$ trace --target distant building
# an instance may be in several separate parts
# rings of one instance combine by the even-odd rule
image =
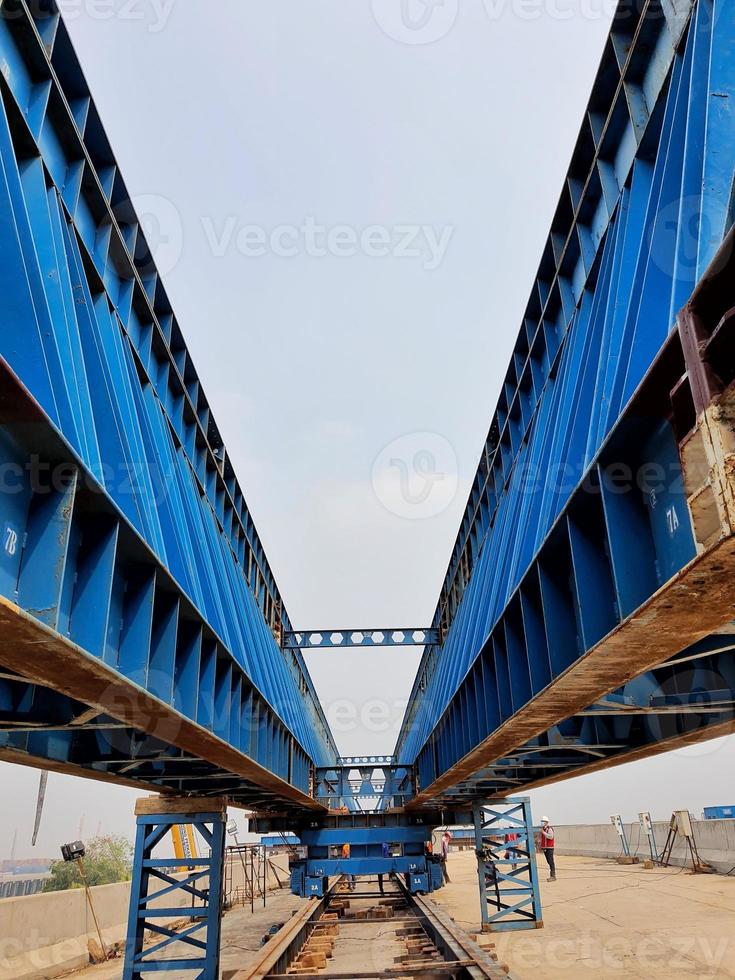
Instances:
[[[712,806],[704,808],[704,820],[725,819],[735,819],[735,805],[729,806]]]
[[[0,860],[0,874],[23,875],[28,875],[43,874],[49,871],[51,864],[57,859],[53,858],[35,857],[23,859],[16,858],[5,860]]]

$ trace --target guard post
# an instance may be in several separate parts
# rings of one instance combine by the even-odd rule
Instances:
[[[150,971],[195,971],[197,980],[217,980],[219,973],[219,951],[226,814],[226,801],[222,798],[190,798],[155,796],[141,798],[136,804],[136,835],[123,980],[138,980]],[[166,857],[155,856],[154,851],[176,825],[189,826],[203,839],[202,856]],[[191,922],[178,932],[151,920],[177,920],[188,918]],[[164,937],[161,941],[144,949],[144,935],[146,930]],[[162,953],[175,944],[180,944],[174,954],[168,960]],[[187,947],[195,953],[187,958],[183,954]],[[189,872],[184,878],[179,873],[184,868]]]

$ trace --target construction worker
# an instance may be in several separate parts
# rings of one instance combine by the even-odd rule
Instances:
[[[554,853],[555,841],[555,835],[553,826],[550,823],[548,816],[541,816],[540,847],[548,864],[550,871],[549,881],[556,881],[555,857]]]
[[[346,843],[342,845],[341,854],[342,859],[349,861],[351,852],[350,844]],[[355,886],[354,875],[348,873],[344,876],[350,890],[354,892]]]
[[[516,832],[509,832],[505,834],[506,849],[505,854],[506,860],[510,860],[520,855],[516,848],[512,846],[512,842],[518,840],[520,835]]]
[[[452,837],[451,833],[447,830],[443,834],[441,840],[441,863],[444,880],[446,883],[450,883],[450,879],[447,870],[447,864],[449,849],[449,847]]]

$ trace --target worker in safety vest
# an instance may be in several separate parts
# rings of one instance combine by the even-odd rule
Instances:
[[[443,876],[446,883],[450,883],[450,879],[448,874],[447,867],[449,849],[452,838],[451,834],[447,829],[443,834],[441,840],[441,864]]]
[[[351,854],[351,849],[349,843],[342,844],[341,853],[342,860],[349,861]],[[355,890],[355,884],[354,875],[350,873],[345,873],[345,879],[350,890]]]
[[[555,855],[554,853],[555,841],[555,835],[553,826],[550,823],[548,816],[541,816],[540,847],[549,866],[550,872],[549,881],[556,881]]]

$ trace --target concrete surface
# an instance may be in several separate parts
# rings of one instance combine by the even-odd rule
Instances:
[[[88,940],[98,938],[83,889],[79,888],[0,900],[0,980],[48,980],[85,967],[89,964]],[[130,895],[130,884],[126,882],[91,888],[95,911],[106,943],[111,946],[125,939]],[[189,897],[184,892],[169,894],[156,902],[169,907],[183,907],[189,903]],[[288,882],[288,855],[281,855],[274,859],[281,881]],[[233,883],[235,887],[243,884],[243,871],[237,861],[233,866]],[[277,889],[276,877],[269,868],[268,888]],[[163,883],[154,881],[150,889],[156,891],[163,887]]]
[[[252,914],[249,908],[237,907],[223,917],[221,951],[221,970],[224,974],[244,967],[261,950],[263,937],[273,925],[283,925],[300,906],[301,899],[285,890],[269,894],[265,909],[260,903]],[[96,967],[89,967],[73,975],[75,980],[121,980],[123,961],[119,959]],[[192,980],[192,971],[182,972],[166,972],[166,980]],[[174,955],[183,949],[183,956],[192,956],[191,948],[172,946],[169,954]]]
[[[621,853],[621,840],[611,823],[596,825],[556,825],[558,853],[564,854],[605,858],[612,858]],[[710,864],[719,872],[725,874],[735,868],[735,820],[692,820],[698,850],[701,858]],[[631,852],[645,858],[650,854],[648,840],[641,830],[639,822],[624,824]],[[690,863],[685,839],[677,838],[670,863],[680,866]],[[663,849],[670,825],[665,821],[654,823],[655,838],[659,854]]]
[[[515,980],[564,980],[590,978],[597,980],[648,980],[678,978],[735,978],[735,878],[712,875],[694,875],[680,868],[644,870],[643,865],[621,866],[611,861],[558,855],[558,881],[546,882],[547,870],[543,858],[539,866],[545,928],[493,936],[501,962],[509,963]],[[449,855],[449,873],[453,882],[431,896],[433,900],[448,911],[462,927],[471,932],[477,931],[480,919],[475,857],[470,851]]]
[[[619,866],[614,861],[558,855],[558,881],[547,883],[545,862],[540,867],[545,928],[526,932],[496,934],[492,937],[501,962],[508,963],[516,980],[676,980],[680,978],[735,978],[735,877],[693,875],[681,868],[644,870],[643,865]],[[285,891],[271,894],[266,909],[235,909],[224,917],[222,933],[222,969],[227,971],[245,968],[260,948],[263,936],[272,925],[283,923],[300,907],[300,899]],[[431,897],[469,933],[478,932],[480,917],[475,858],[471,851],[452,853],[448,861],[452,882]],[[395,955],[388,921],[342,928],[341,939],[347,939],[347,928],[354,932],[351,943],[340,942],[328,972],[333,976],[359,967],[371,968],[389,964]],[[121,959],[74,974],[82,980],[119,980],[122,969]],[[175,973],[171,980],[182,980],[187,975]]]

